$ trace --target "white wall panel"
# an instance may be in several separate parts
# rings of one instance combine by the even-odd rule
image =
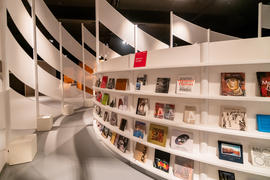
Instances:
[[[0,130],[4,129],[5,127],[5,104],[4,99],[6,94],[3,90],[2,93],[0,90]]]
[[[90,52],[85,49],[84,48],[85,58],[85,64],[93,69],[96,67],[96,61],[95,56],[93,56]]]
[[[63,56],[63,74],[68,76],[68,77],[81,83],[83,82],[83,71],[82,71],[83,69],[77,65],[67,58],[68,57]]]
[[[107,61],[102,62],[98,65],[97,70],[98,72],[103,71],[115,71],[123,69],[125,69],[129,68],[129,55],[127,55],[125,56],[118,57],[116,58],[110,59]]]
[[[266,37],[264,38],[255,38],[249,39],[237,40],[218,42],[214,42],[209,44],[209,62],[222,63],[226,62],[227,63],[231,62],[234,63],[246,62],[252,60],[265,60],[270,59],[270,49],[269,51],[270,43],[270,37]]]
[[[270,5],[262,5],[262,27],[265,28],[270,29]]]
[[[220,41],[233,40],[239,39],[239,38],[232,36],[227,35],[213,31],[210,31],[210,42]]]
[[[4,166],[6,162],[5,151],[0,151],[0,173],[1,171]]]

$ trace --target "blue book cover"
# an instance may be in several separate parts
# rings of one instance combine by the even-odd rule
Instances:
[[[258,114],[256,116],[257,120],[257,123],[258,131],[265,132],[266,132],[270,133],[270,115]]]

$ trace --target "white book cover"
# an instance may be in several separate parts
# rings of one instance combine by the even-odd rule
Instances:
[[[185,106],[185,109],[183,115],[183,122],[187,123],[188,124],[195,124],[196,120],[196,107],[194,106]]]
[[[125,111],[129,110],[128,109],[128,96],[120,96],[118,100],[118,109]]]
[[[171,148],[180,150],[188,152],[192,152],[193,150],[193,134],[189,132],[182,131],[180,130],[174,129],[172,130],[171,143]]]
[[[176,94],[185,93],[192,93],[193,91],[194,86],[195,84],[195,80],[194,76],[190,75],[182,75],[178,77],[176,84]]]
[[[258,167],[269,168],[270,170],[270,147],[266,148],[258,147],[252,147],[251,149],[251,153],[252,163],[253,165]]]

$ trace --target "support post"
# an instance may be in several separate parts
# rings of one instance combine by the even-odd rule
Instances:
[[[98,1],[100,0],[95,0],[95,4],[96,8],[95,6],[96,14],[96,63],[99,64],[99,5]]]
[[[262,3],[261,1],[258,5],[258,38],[262,37]]]
[[[173,11],[170,11],[170,48],[173,48]]]
[[[134,25],[134,43],[135,53],[137,53],[137,25]]]
[[[84,30],[84,25],[85,24],[81,23],[81,27],[82,41],[82,52],[83,68],[83,101],[85,104],[86,96],[86,91],[85,93],[86,87],[85,87],[86,85],[86,81],[85,77],[86,79],[85,75],[86,71],[85,73],[85,54],[84,45],[85,41]]]
[[[211,30],[209,29],[207,29],[207,41],[208,43],[211,42]]]
[[[63,80],[64,73],[63,68],[64,70],[63,65],[63,50],[62,46],[63,46],[62,42],[63,44],[62,39],[62,24],[63,23],[59,22],[59,49],[60,66],[60,82],[61,98],[61,112],[63,112],[64,106],[64,78]]]

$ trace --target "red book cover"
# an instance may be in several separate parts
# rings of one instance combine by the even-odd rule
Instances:
[[[102,78],[102,82],[100,87],[102,88],[106,88],[107,83],[108,79],[108,76],[103,76]]]
[[[139,52],[135,54],[134,67],[134,68],[137,67],[144,67],[146,66],[147,52],[148,51],[142,51],[144,52]]]
[[[260,89],[260,93],[262,97],[270,97],[270,72],[257,72],[257,74],[258,84]]]

